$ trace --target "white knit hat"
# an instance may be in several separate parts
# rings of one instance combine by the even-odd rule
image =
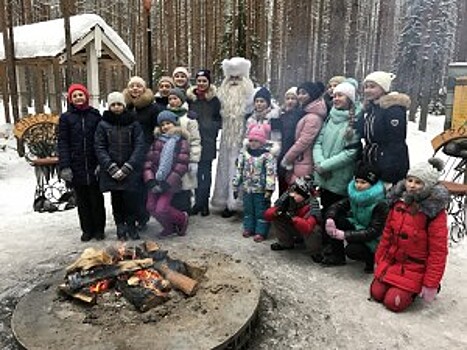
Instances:
[[[107,98],[107,102],[109,107],[113,104],[115,103],[119,103],[126,107],[126,104],[124,96],[121,92],[115,91],[109,94]]]
[[[183,73],[187,78],[188,79],[190,78],[190,74],[187,69],[187,68],[180,66],[175,68],[172,74],[172,78],[173,77],[178,73]]]
[[[142,78],[138,76],[135,76],[131,77],[128,83],[128,87],[129,86],[133,84],[137,84],[142,86],[145,87],[146,87],[146,83],[143,78]]]
[[[355,103],[356,97],[356,87],[351,83],[347,81],[344,81],[338,85],[334,88],[333,93],[340,93],[348,97],[352,102],[353,103]]]
[[[415,177],[419,179],[424,183],[425,187],[430,188],[434,186],[438,182],[439,178],[442,174],[442,171],[444,167],[444,163],[441,159],[437,158],[431,158],[426,162],[421,162],[416,164],[409,169],[407,176],[411,176]]]
[[[296,88],[295,86],[290,88],[286,91],[285,96],[286,96],[290,94],[294,95],[296,98],[298,94],[297,91],[297,86]]]
[[[391,82],[395,79],[396,75],[395,74],[382,71],[376,71],[372,73],[371,73],[364,78],[364,83],[368,81],[370,81],[374,82],[380,86],[385,92],[389,92],[390,90]]]

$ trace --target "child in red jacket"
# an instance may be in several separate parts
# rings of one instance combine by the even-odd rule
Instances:
[[[266,210],[264,216],[266,220],[272,222],[272,225],[275,230],[278,241],[270,245],[271,249],[276,251],[281,250],[293,249],[296,242],[303,241],[312,254],[320,249],[320,234],[313,233],[318,226],[321,219],[319,204],[313,193],[314,191],[312,180],[310,177],[302,177],[296,179],[286,192],[282,194],[272,207]]]
[[[388,194],[389,203],[391,208],[386,223],[381,240],[375,254],[375,277],[370,288],[371,295],[376,301],[381,302],[391,311],[398,312],[405,310],[413,301],[417,293],[427,302],[433,301],[437,293],[444,273],[448,251],[448,232],[446,207],[450,199],[449,193],[445,187],[437,182],[443,170],[443,162],[436,158],[432,158],[425,162],[417,164],[410,169],[405,180],[401,180]]]

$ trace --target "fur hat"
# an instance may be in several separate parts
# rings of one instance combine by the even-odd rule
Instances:
[[[430,188],[434,186],[438,182],[439,178],[442,174],[443,169],[444,167],[444,163],[441,159],[437,158],[431,158],[426,162],[421,162],[416,164],[408,170],[407,176],[415,177],[424,182],[425,188]]]
[[[355,180],[356,179],[361,179],[366,181],[372,185],[376,184],[379,180],[379,174],[376,169],[375,169],[369,165],[362,163],[364,162],[359,162],[354,173]]]
[[[137,84],[143,86],[145,89],[146,87],[146,83],[143,78],[142,78],[138,76],[134,76],[132,77],[131,77],[128,83],[128,87],[133,84]]]
[[[325,90],[325,86],[322,82],[318,81],[319,82],[306,82],[302,83],[298,88],[298,92],[301,89],[305,90],[310,96],[312,102],[313,101],[321,97]]]
[[[297,97],[297,93],[298,91],[297,87],[293,86],[295,87],[291,87],[286,91],[284,96],[290,95],[290,94],[295,96],[296,97]]]
[[[295,192],[299,194],[305,199],[309,198],[311,196],[313,189],[313,177],[311,176],[306,176],[304,177],[298,177],[291,186],[290,190],[291,192]]]
[[[356,98],[356,91],[358,86],[358,82],[354,79],[353,78],[349,78],[344,81],[336,86],[333,91],[333,93],[340,93],[346,96],[355,104]]]
[[[169,95],[174,95],[178,97],[182,102],[182,105],[186,100],[186,95],[182,89],[178,88],[174,88],[170,90]]]
[[[230,59],[223,59],[222,64],[223,73],[225,77],[237,76],[249,78],[249,76],[251,65],[251,61],[242,57],[234,57]]]
[[[89,92],[85,86],[81,84],[75,83],[76,84],[71,84],[69,88],[68,87],[67,97],[69,102],[71,103],[71,97],[74,91],[78,90],[82,91],[85,95],[86,96],[86,100],[89,101],[90,96]]]
[[[345,81],[347,79],[343,76],[334,76],[329,79],[328,84],[335,83],[339,84]]]
[[[188,79],[190,78],[190,74],[187,68],[180,66],[175,68],[172,74],[172,78],[173,76],[174,78],[175,74],[180,73],[184,74],[187,78]]]
[[[385,92],[389,92],[390,90],[391,82],[395,79],[396,75],[395,74],[382,71],[376,71],[372,73],[371,73],[364,78],[364,83],[368,81],[370,81],[374,82],[380,86]]]
[[[171,86],[173,89],[175,86],[174,82],[172,78],[173,77],[167,76],[163,76],[159,79],[158,84],[159,85],[163,82],[168,82]]]
[[[249,127],[248,134],[248,140],[254,140],[258,141],[263,145],[264,145],[269,137],[270,130],[270,126],[267,124],[254,124]]]
[[[174,124],[174,125],[178,125],[178,118],[176,114],[168,110],[163,110],[165,111],[160,112],[157,118],[157,121],[159,125],[164,121],[168,121]]]
[[[121,92],[115,91],[109,94],[107,98],[107,101],[109,108],[112,104],[117,103],[118,103],[126,107],[126,104],[124,96]]]
[[[200,69],[196,74],[196,78],[200,77],[201,76],[206,78],[209,82],[210,83],[212,82],[211,78],[211,74],[210,70],[206,69]]]
[[[258,89],[254,96],[254,100],[258,99],[256,98],[261,98],[265,99],[269,107],[271,104],[271,94],[270,92],[267,88],[263,87],[262,87]]]

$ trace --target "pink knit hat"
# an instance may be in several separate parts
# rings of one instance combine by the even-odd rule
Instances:
[[[248,134],[248,140],[254,140],[259,141],[263,146],[269,138],[269,134],[271,129],[269,125],[267,124],[254,124],[249,127]]]

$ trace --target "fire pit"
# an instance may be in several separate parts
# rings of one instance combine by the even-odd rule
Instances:
[[[169,254],[173,258],[181,257],[188,267],[188,277],[196,281],[196,290],[189,296],[182,292],[172,293],[162,302],[140,309],[119,293],[112,291],[100,294],[95,305],[65,299],[57,294],[57,289],[63,287],[65,271],[61,271],[48,280],[38,285],[20,300],[12,317],[12,329],[19,343],[26,349],[103,349],[240,349],[248,342],[257,313],[260,293],[260,284],[247,266],[227,255],[197,249],[185,248]]]

